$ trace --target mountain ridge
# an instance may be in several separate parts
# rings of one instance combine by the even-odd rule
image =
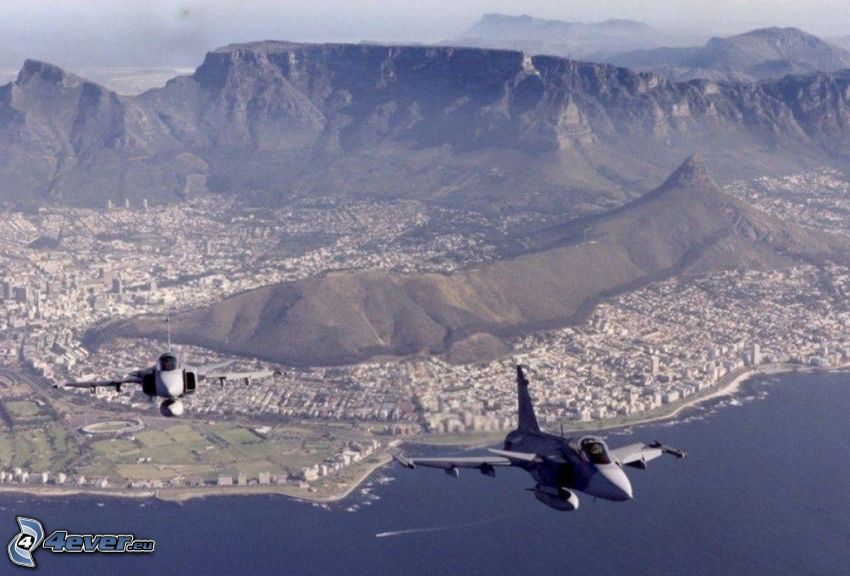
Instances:
[[[797,28],[772,27],[759,29],[728,37],[713,37],[703,47],[663,48],[647,49],[610,55],[602,59],[607,62],[629,67],[637,70],[658,73],[679,81],[700,78],[723,81],[753,81],[781,77],[788,74],[809,74],[819,72],[832,72],[850,68],[850,52]]]
[[[271,41],[233,45],[210,52],[193,74],[172,79],[163,87],[128,98],[31,60],[17,80],[0,88],[0,202],[22,204],[48,201],[102,207],[107,199],[170,201],[212,192],[237,195],[249,203],[274,204],[317,193],[358,198],[406,197],[489,211],[521,208],[570,214],[581,204],[598,208],[619,204],[648,189],[675,166],[681,149],[696,150],[709,159],[715,172],[736,178],[800,170],[825,165],[850,169],[850,73],[817,74],[751,84],[726,84],[703,80],[680,83],[618,67],[510,51],[465,48],[331,44],[316,45]]]
[[[289,364],[336,364],[362,361],[377,357],[443,353],[457,361],[479,361],[507,350],[506,339],[532,330],[567,325],[600,297],[673,276],[733,269],[773,269],[825,258],[846,261],[850,248],[844,240],[784,223],[719,190],[698,157],[691,157],[657,189],[605,214],[551,228],[528,241],[525,252],[514,257],[456,273],[404,275],[382,271],[334,272],[315,278],[266,287],[236,295],[220,303],[178,316],[174,336],[179,341]],[[159,320],[135,319],[109,336],[162,337]]]

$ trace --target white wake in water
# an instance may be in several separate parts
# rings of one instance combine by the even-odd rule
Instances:
[[[498,522],[521,515],[519,512],[513,514],[505,515],[496,517],[467,523],[430,527],[416,528],[378,533],[374,534],[376,538],[382,538],[421,533],[427,533],[466,528],[478,526]]]

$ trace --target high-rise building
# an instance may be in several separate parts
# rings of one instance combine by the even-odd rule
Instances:
[[[100,275],[101,279],[104,285],[108,287],[112,287],[114,280],[114,273],[112,270],[102,269]]]
[[[752,350],[752,365],[756,366],[762,363],[762,357],[759,344],[754,344]]]

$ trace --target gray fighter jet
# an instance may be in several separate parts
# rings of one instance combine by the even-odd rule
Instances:
[[[227,381],[242,380],[247,386],[252,378],[259,378],[282,374],[280,371],[226,372],[216,372],[214,368],[205,370],[190,366],[184,366],[175,352],[167,352],[160,355],[154,366],[131,372],[125,377],[113,380],[100,380],[71,382],[55,385],[54,388],[89,388],[93,392],[100,387],[111,387],[120,392],[125,384],[141,385],[142,392],[152,399],[157,397],[164,398],[159,407],[163,416],[181,416],[184,412],[184,406],[181,398],[194,393],[199,382],[205,380],[216,380],[222,385]]]
[[[656,442],[647,444],[637,443],[610,450],[601,438],[589,435],[570,438],[541,432],[528,390],[528,382],[522,367],[517,365],[518,413],[518,427],[505,437],[503,450],[491,449],[491,456],[444,458],[410,458],[400,452],[393,457],[402,465],[411,469],[417,466],[440,468],[450,475],[458,477],[460,468],[478,469],[484,475],[495,476],[495,467],[510,466],[525,469],[538,482],[533,489],[535,497],[544,504],[561,511],[572,511],[579,507],[578,491],[597,498],[614,501],[630,500],[633,496],[632,486],[624,470],[627,466],[646,470],[647,462],[666,453],[680,459],[687,455],[684,451]]]

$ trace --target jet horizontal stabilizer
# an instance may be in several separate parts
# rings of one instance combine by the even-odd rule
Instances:
[[[398,452],[393,454],[392,453],[392,458],[398,462],[402,466],[409,469],[414,469],[415,465],[413,461],[407,457],[403,452]]]

